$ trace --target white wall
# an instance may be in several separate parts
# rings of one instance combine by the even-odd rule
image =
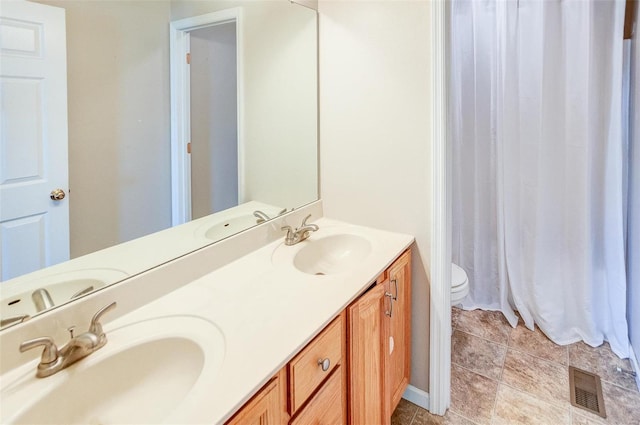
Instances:
[[[167,1],[132,1],[128,2],[71,0],[40,0],[39,2],[66,9],[68,82],[70,243],[72,258],[169,227],[171,223],[170,174],[169,68],[168,25],[170,9]]]
[[[320,19],[320,126],[321,190],[325,216],[388,230],[413,234],[418,242],[413,254],[412,385],[427,391],[429,379],[429,288],[428,277],[431,217],[430,170],[430,98],[430,4],[426,1],[321,1],[319,5]]]
[[[627,255],[628,290],[627,316],[629,327],[630,341],[636,356],[640,361],[640,39],[639,34],[640,28],[636,27],[635,33],[632,41],[631,62],[631,93],[630,140],[629,195]],[[640,8],[637,8],[636,25],[640,25]]]
[[[175,20],[239,6],[243,9],[242,35],[244,76],[242,80],[243,88],[242,138],[244,142],[244,165],[249,172],[245,173],[245,198],[239,202],[254,200],[282,207],[296,207],[317,199],[317,148],[315,143],[309,143],[317,139],[316,36],[316,19],[314,11],[285,0],[260,1],[178,0],[171,3],[171,19]]]

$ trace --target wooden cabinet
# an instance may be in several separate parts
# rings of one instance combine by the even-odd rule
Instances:
[[[226,423],[229,425],[283,425],[283,410],[282,387],[286,384],[284,380],[284,371],[282,371],[269,381],[233,418]]]
[[[235,425],[245,424],[268,425],[275,424],[306,425],[336,425],[349,423],[353,425],[387,425],[408,384],[410,375],[411,267],[411,251],[407,250],[379,277],[375,283],[340,314],[312,341],[303,349],[249,402],[227,423]]]
[[[345,323],[342,313],[331,323],[288,364],[289,380],[289,413],[293,416],[309,398],[343,361],[345,350]]]
[[[384,424],[389,421],[384,419],[388,413],[385,403],[385,358],[384,354],[387,322],[384,318],[385,304],[385,285],[378,284],[363,295],[347,309],[348,321],[349,357],[349,408],[351,424]]]
[[[312,424],[317,425],[338,425],[347,423],[346,376],[346,320],[344,311],[303,349],[232,418],[226,425],[281,425],[285,424],[298,425]]]
[[[407,249],[377,281],[377,285],[371,288],[348,308],[349,374],[349,403],[350,421],[351,425],[389,424],[391,415],[397,406],[409,382],[410,374],[410,349],[411,335],[410,331],[411,311],[411,251]]]
[[[318,425],[333,425],[346,424],[346,409],[343,372],[344,366],[338,366],[334,371],[329,379],[320,389],[303,410],[291,421],[291,425],[307,425],[311,424]]]
[[[385,317],[389,324],[389,332],[388,343],[386,352],[388,357],[386,362],[388,369],[388,388],[390,399],[390,412],[394,411],[409,383],[410,375],[410,360],[411,352],[410,348],[411,334],[411,251],[408,250],[396,260],[389,269],[389,277],[385,284],[387,293],[391,293],[392,309],[391,314]]]

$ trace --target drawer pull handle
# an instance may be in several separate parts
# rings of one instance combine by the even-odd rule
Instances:
[[[385,296],[389,298],[390,305],[390,309],[386,311],[385,310],[385,315],[389,316],[387,317],[392,317],[393,313],[393,300],[394,300],[393,296],[394,295],[389,292],[385,292]]]
[[[398,286],[397,279],[393,279],[392,281],[395,287],[395,294],[392,299],[395,301],[397,300],[398,296]]]
[[[317,363],[323,369],[321,370],[326,372],[330,367],[330,359],[328,358],[324,358],[326,359],[319,359]]]

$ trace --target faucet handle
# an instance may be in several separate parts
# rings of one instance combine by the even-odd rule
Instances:
[[[89,332],[94,334],[99,337],[104,334],[101,323],[99,321],[104,314],[113,309],[118,305],[115,301],[108,305],[103,307],[99,310],[95,314],[91,320],[89,328]]]
[[[303,227],[307,225],[307,221],[310,217],[311,219],[312,214],[307,215],[304,219],[303,219],[301,227]]]
[[[286,245],[290,245],[294,238],[294,234],[295,234],[294,230],[291,226],[287,225],[281,227],[281,230],[284,231],[286,230],[287,232],[285,236],[285,243]]]
[[[309,231],[315,231],[319,230],[319,229],[318,225],[314,224],[315,223],[307,224],[307,220],[312,217],[310,213],[309,215],[305,217],[302,223],[301,228],[305,228],[306,229],[305,238],[308,237]]]
[[[40,337],[34,339],[28,340],[21,343],[19,347],[20,352],[24,352],[33,348],[44,346],[41,358],[41,364],[47,364],[55,362],[58,358],[59,354],[58,349],[54,341],[51,337]]]

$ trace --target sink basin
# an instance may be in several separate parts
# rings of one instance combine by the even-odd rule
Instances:
[[[79,293],[87,293],[126,278],[128,274],[121,270],[105,268],[101,269],[83,269],[42,276],[38,279],[7,285],[3,288],[0,304],[0,318],[4,319],[17,316],[26,315],[32,316],[38,312],[32,298],[32,293],[38,289],[46,289],[55,305],[66,303]]]
[[[241,231],[254,226],[257,224],[257,218],[251,214],[247,214],[234,217],[224,220],[212,225],[208,225],[203,231],[205,238],[213,240],[218,240],[235,234]]]
[[[199,346],[190,340],[173,338],[168,338],[137,345],[84,370],[77,371],[61,391],[51,392],[32,406],[26,413],[18,417],[17,423],[101,423],[145,422],[154,423],[163,418],[173,407],[176,401],[182,400],[193,386],[201,372],[204,364],[204,355]],[[149,393],[154,393],[152,398],[145,396]]]
[[[197,226],[194,232],[195,238],[203,238],[216,241],[236,234],[257,225],[261,223],[258,217],[254,215],[254,212],[259,211],[266,214],[269,217],[273,218],[283,213],[283,208],[254,201],[249,202],[213,215],[197,219]]]
[[[325,275],[339,273],[347,271],[357,265],[370,254],[372,247],[370,242],[363,237],[351,234],[336,234],[317,239],[310,239],[301,243],[305,244],[296,254],[293,260],[294,266],[299,270],[305,273],[316,275]]]
[[[107,332],[109,342],[101,349],[66,369],[48,378],[38,379],[34,377],[36,362],[29,363],[16,380],[5,384],[9,377],[3,377],[0,423],[55,424],[120,424],[173,422],[173,418],[189,418],[188,408],[206,402],[206,384],[213,381],[222,364],[225,346],[223,335],[216,326],[205,320],[188,316],[174,316],[140,322]]]

